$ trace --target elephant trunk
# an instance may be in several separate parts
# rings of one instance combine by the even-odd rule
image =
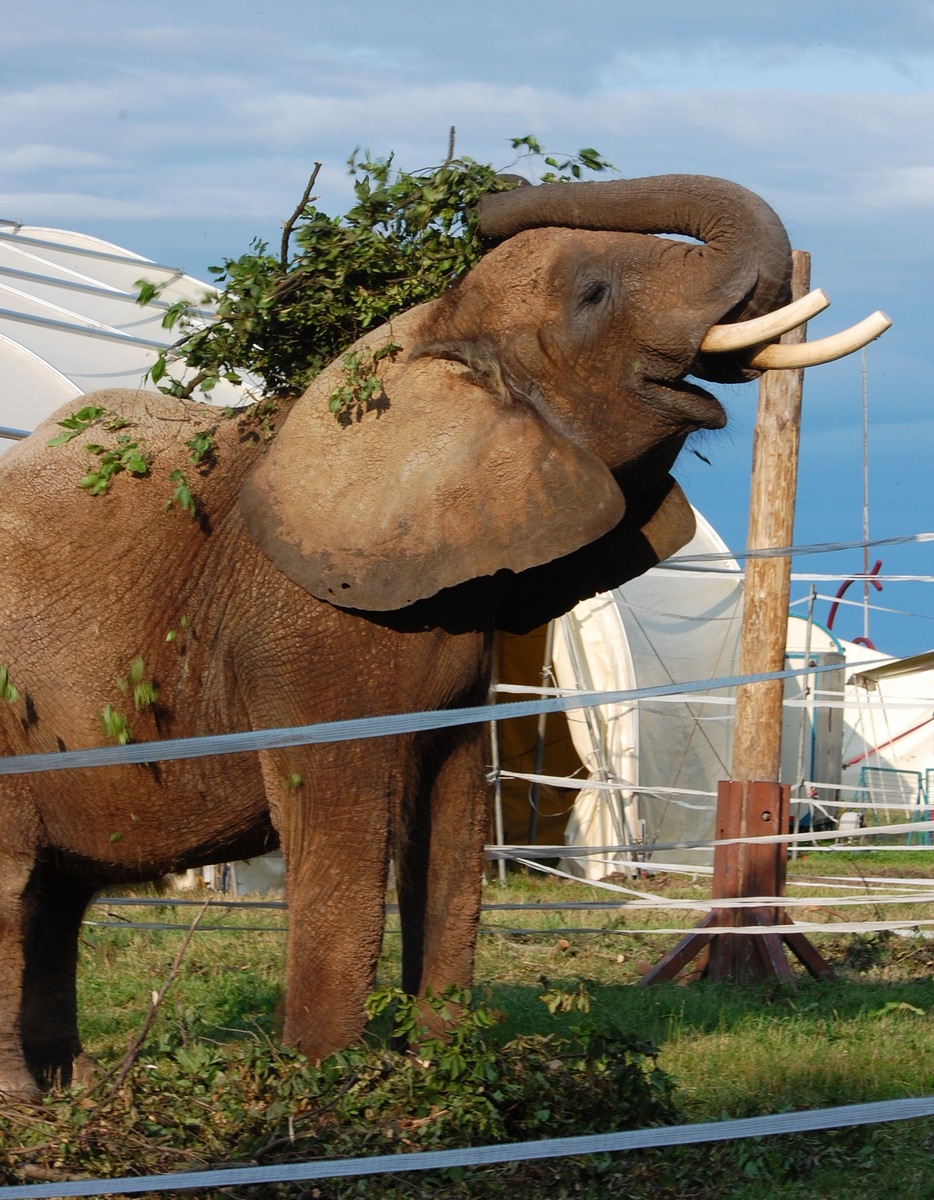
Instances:
[[[738,184],[707,176],[665,175],[634,179],[526,187],[482,197],[479,210],[481,234],[500,241],[528,228],[553,226],[647,234],[675,234],[696,239],[699,244],[685,244],[679,256],[666,255],[668,263],[676,260],[678,279],[658,279],[659,288],[675,297],[692,327],[747,320],[786,304],[790,293],[791,255],[787,234],[777,215],[761,198]],[[751,373],[737,354],[701,355],[699,350],[689,372],[714,381],[731,382],[750,377]]]

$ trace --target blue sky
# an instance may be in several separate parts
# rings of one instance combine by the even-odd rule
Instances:
[[[5,13],[0,46],[0,218],[84,230],[205,278],[208,265],[246,250],[254,234],[276,243],[281,221],[293,210],[315,159],[322,161],[318,203],[341,212],[349,197],[346,157],[359,144],[415,170],[444,158],[450,125],[456,126],[458,152],[507,166],[510,136],[533,132],[555,152],[594,145],[626,175],[693,172],[731,177],[763,195],[784,219],[795,245],[812,252],[812,282],[829,293],[834,306],[811,324],[811,337],[822,336],[882,307],[896,324],[868,353],[871,537],[892,537],[934,530],[934,375],[929,354],[934,260],[934,6],[926,0],[786,0],[776,6],[742,0],[578,0],[574,3],[475,0],[469,7],[423,2],[321,4],[288,0],[166,0],[146,6],[119,0],[35,0]],[[859,356],[807,372],[796,542],[858,541],[862,530],[861,365]],[[721,390],[732,425],[699,446],[712,465],[686,454],[678,472],[689,495],[734,549],[744,545],[755,386]],[[907,654],[934,646],[934,591],[929,583],[889,583],[872,601],[916,616],[872,615],[870,633],[881,650]],[[931,544],[874,549],[885,574],[932,576]],[[846,575],[862,568],[862,551],[796,560],[795,570]],[[836,630],[849,637],[862,632],[862,614],[845,609]]]

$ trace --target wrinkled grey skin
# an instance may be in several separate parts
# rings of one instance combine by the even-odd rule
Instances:
[[[386,713],[479,704],[487,697],[493,631],[529,628],[646,569],[690,538],[694,519],[668,470],[689,431],[723,424],[721,405],[683,377],[744,378],[741,363],[704,360],[697,348],[711,323],[755,316],[787,300],[789,245],[771,209],[733,184],[674,176],[657,180],[526,189],[484,201],[481,218],[491,237],[505,239],[452,291],[365,340],[395,339],[403,350],[381,366],[385,403],[342,429],[325,411],[342,369],[334,365],[288,410],[270,447],[249,416],[219,423],[215,466],[198,474],[187,460],[186,439],[217,420],[216,411],[146,393],[101,393],[95,402],[122,415],[152,461],[148,479],[116,478],[108,495],[92,498],[76,486],[88,465],[82,438],[53,449],[56,416],[0,461],[0,656],[20,697],[0,703],[0,752],[9,756],[106,744],[99,716],[107,705],[125,712],[135,741],[303,724]],[[97,890],[199,865],[284,849],[290,913],[284,1037],[317,1059],[359,1036],[382,933],[387,862],[396,856],[403,927],[403,985],[412,992],[470,980],[487,822],[482,725],[452,730],[211,759],[0,778],[0,1092],[34,1097],[37,1079],[69,1078],[82,1064],[74,989],[77,935],[84,908]],[[118,686],[138,658],[159,700],[138,712]],[[190,475],[198,501],[198,521],[166,505],[176,468]],[[664,230],[704,239],[700,246],[650,236]]]

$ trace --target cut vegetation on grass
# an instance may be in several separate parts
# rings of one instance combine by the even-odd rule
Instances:
[[[672,944],[672,936],[634,931],[692,926],[696,912],[628,910],[605,890],[515,872],[506,886],[488,885],[473,999],[448,1044],[427,1043],[416,1061],[386,1048],[393,1007],[396,1027],[408,1036],[420,1019],[417,1010],[389,990],[397,976],[398,942],[391,916],[373,1009],[371,1042],[313,1067],[275,1040],[287,916],[284,910],[207,908],[172,976],[185,932],[125,924],[185,925],[201,906],[96,907],[84,934],[81,973],[83,1035],[102,1068],[101,1080],[50,1094],[42,1108],[6,1107],[0,1119],[0,1168],[7,1183],[413,1151],[732,1118],[934,1093],[934,942],[918,935],[813,934],[838,975],[831,983],[802,977],[795,992],[699,982],[642,989],[640,975]],[[234,1190],[226,1195],[491,1197],[507,1195],[745,1198],[848,1200],[867,1196],[934,1197],[934,1121],[914,1122],[693,1147],[422,1174]],[[818,907],[798,913],[807,921],[871,920],[880,914],[871,879],[934,878],[934,860],[922,852],[816,855],[790,863],[790,895],[852,895],[813,879],[817,874],[861,887],[865,902],[842,912]],[[700,878],[624,881],[626,885],[674,899],[709,900],[709,883]],[[884,906],[883,919],[923,919],[930,909],[909,904]],[[157,992],[169,982],[143,1044],[134,1046]],[[585,910],[553,907],[587,901]]]

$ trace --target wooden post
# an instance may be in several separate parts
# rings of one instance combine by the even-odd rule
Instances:
[[[793,544],[803,378],[803,370],[768,371],[761,377],[753,446],[747,550],[775,549]],[[784,670],[792,561],[785,557],[753,558],[746,561],[739,672],[742,676]],[[783,680],[742,685],[737,689],[731,774],[734,780],[780,780]],[[804,252],[793,251],[792,299],[808,293],[810,283],[810,256]],[[805,326],[801,326],[781,338],[786,345],[805,341]]]
[[[789,787],[780,783],[784,680],[772,680],[741,685],[737,691],[731,780],[719,784],[716,825],[717,840],[780,834],[788,829]],[[747,549],[773,549],[792,545],[804,370],[767,371],[761,378],[754,436]],[[791,984],[793,976],[784,955],[783,940],[813,975],[830,974],[826,963],[801,934],[710,935],[711,927],[785,924],[784,909],[775,905],[732,910],[716,910],[643,977],[646,984],[672,978],[695,956],[704,953],[703,972],[712,979],[759,980],[778,978]],[[787,556],[747,559],[739,674],[750,675],[782,671],[785,665],[791,560]],[[784,895],[786,843],[759,845],[734,844],[715,848],[713,899]],[[792,300],[807,294],[810,282],[810,257],[805,252],[793,251]],[[786,345],[805,341],[806,329],[803,325],[782,337]]]

